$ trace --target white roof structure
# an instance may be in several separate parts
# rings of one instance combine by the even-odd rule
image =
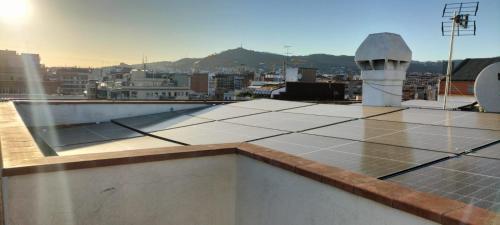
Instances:
[[[355,61],[367,61],[381,59],[387,59],[399,61],[404,61],[408,62],[412,60],[411,59],[412,53],[410,49],[406,44],[400,35],[397,34],[384,32],[385,33],[378,33],[370,34],[362,43],[357,50],[355,54]]]

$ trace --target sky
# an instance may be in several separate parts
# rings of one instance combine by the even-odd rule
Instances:
[[[26,9],[22,15],[0,15],[0,48],[40,54],[43,63],[49,66],[67,66],[96,67],[121,63],[140,63],[144,54],[151,61],[171,61],[189,57],[201,57],[242,46],[247,49],[283,54],[285,45],[292,46],[289,51],[294,55],[305,55],[319,53],[338,55],[354,55],[357,48],[369,33],[391,32],[400,34],[412,50],[414,60],[427,61],[448,59],[449,37],[441,37],[441,15],[444,4],[451,1],[428,0],[270,0],[66,0],[0,0],[0,7],[10,1],[26,1]],[[477,20],[478,27],[476,36],[456,37],[454,59],[500,56],[500,0],[481,0]],[[0,13],[15,12],[4,8]]]

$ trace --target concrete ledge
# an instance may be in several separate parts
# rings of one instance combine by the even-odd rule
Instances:
[[[238,144],[222,144],[218,145],[209,145],[189,146],[173,147],[150,149],[144,149],[115,152],[98,153],[77,155],[61,156],[55,156],[29,159],[20,164],[8,167],[3,167],[2,173],[4,177],[37,173],[52,172],[56,171],[80,169],[118,165],[167,160],[198,157],[210,156],[228,154],[235,154]]]
[[[46,104],[50,105],[67,104],[224,104],[236,102],[237,101],[213,101],[209,100],[205,101],[201,100],[195,100],[191,101],[187,100],[170,100],[166,101],[152,100],[139,100],[141,101],[132,100],[126,101],[128,100],[14,100],[15,104]]]

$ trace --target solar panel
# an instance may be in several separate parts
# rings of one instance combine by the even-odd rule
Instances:
[[[382,144],[363,142],[354,142],[348,145],[344,145],[334,148],[333,150],[374,157],[381,158],[389,159],[399,161],[408,162],[418,164],[423,164],[431,162],[439,159],[446,158],[450,156],[450,154],[409,148],[405,147],[393,146]]]
[[[470,155],[482,157],[497,159],[500,159],[500,143],[497,143],[492,145],[481,149],[469,154]]]
[[[500,139],[500,132],[492,130],[485,130],[451,127],[447,127],[424,125],[386,121],[372,120],[357,120],[348,122],[311,130],[304,132],[305,133],[370,142],[407,147],[454,153],[461,153],[493,142]]]
[[[68,127],[43,127],[36,129],[36,133],[52,148],[69,145],[103,141],[117,139],[128,138],[142,136],[141,134],[112,123],[108,122],[104,123],[87,125],[80,125]]]
[[[403,184],[419,191],[431,193],[456,200],[471,204],[494,211],[500,212],[500,161],[496,159],[491,159],[468,156],[463,156],[447,160],[438,163],[432,166],[426,167],[390,178],[389,180]]]
[[[439,151],[443,152],[460,153],[468,151],[496,141],[500,139],[500,132],[491,130],[483,130],[452,127],[446,127],[423,125],[423,126],[388,135],[380,136],[369,139],[368,141],[372,142],[395,145]]]
[[[181,146],[177,144],[163,140],[146,136],[142,136],[144,137],[139,137],[123,139],[111,141],[95,142],[91,143],[71,145],[59,147],[54,148],[58,155],[72,155],[93,153],[108,152],[121,151],[141,149],[156,148],[164,147]]]
[[[408,109],[399,111],[370,118],[370,119],[400,122],[417,123],[424,124],[448,126],[485,129],[500,130],[500,114],[471,112],[453,111],[422,109]]]
[[[253,127],[216,121],[191,126],[161,131],[150,133],[152,134],[161,137],[192,145],[203,144],[217,144],[222,143],[243,142],[257,139],[282,134],[286,132],[262,128]]]
[[[405,162],[389,160],[382,158],[376,158],[345,153],[341,152],[323,150],[303,155],[302,157],[319,162],[325,164],[334,166],[362,174],[373,177],[380,177],[400,171],[416,166],[416,164]]]
[[[268,112],[270,113],[265,113],[248,116],[225,120],[225,122],[235,123],[244,125],[261,127],[287,131],[299,131],[327,125],[346,121],[350,120],[349,118],[333,117],[310,115],[290,113],[280,112]]]
[[[311,130],[305,132],[303,133],[313,134],[332,137],[343,138],[355,140],[363,140],[383,135],[387,135],[404,130],[420,126],[420,125],[405,123],[390,122],[373,120],[356,120],[334,125]]]
[[[400,104],[404,107],[415,108],[432,109],[436,109],[441,110],[443,107],[443,101],[427,100],[406,100],[408,101],[404,101]],[[477,101],[475,97],[464,99],[450,99],[451,96],[448,96],[448,98],[446,106],[447,109],[456,109],[472,105]]]
[[[415,166],[421,164],[448,157],[448,154],[427,151],[379,144],[362,142],[304,134],[294,133],[264,139],[252,142],[251,143],[296,155],[319,162],[375,177],[380,177],[398,172]]]
[[[152,132],[156,131],[169,129],[186,126],[208,122],[212,120],[186,115],[187,114],[195,112],[200,110],[182,110],[180,111],[168,112],[162,113],[139,116],[134,117],[124,118],[113,120],[114,122],[145,132]]]
[[[253,144],[259,145],[291,154],[298,155],[330,148],[335,146],[348,144],[354,141],[344,139],[330,138],[312,135],[297,133],[289,134],[273,137],[263,139],[251,142]]]
[[[500,114],[496,113],[482,113],[472,112],[468,112],[465,116],[447,121],[445,121],[439,125],[462,127],[476,128],[485,129],[500,130]]]
[[[273,111],[289,109],[293,108],[306,106],[315,104],[313,103],[298,102],[292,101],[275,100],[269,99],[255,99],[257,100],[246,101],[234,103],[230,104],[230,106],[234,106],[248,108],[256,109]]]
[[[284,112],[298,113],[315,115],[330,116],[340,117],[359,118],[363,118],[382,114],[399,110],[402,108],[388,107],[378,107],[355,105],[346,105],[324,104],[317,104],[315,105],[286,110]]]
[[[191,113],[189,115],[201,118],[209,119],[214,120],[220,120],[238,117],[267,112],[263,110],[262,110],[238,107],[233,107],[226,105],[216,105],[202,110]]]

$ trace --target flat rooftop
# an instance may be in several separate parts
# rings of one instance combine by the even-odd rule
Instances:
[[[27,112],[18,105],[40,104],[40,102],[0,102],[0,120],[3,124],[0,133],[4,169],[22,167],[32,159],[66,157],[72,160],[94,154],[119,155],[123,152],[139,152],[143,149],[172,148],[180,149],[200,145],[213,145],[231,143],[246,143],[324,165],[352,172],[361,176],[375,178],[389,184],[400,185],[414,191],[475,206],[498,216],[500,212],[500,114],[415,108],[375,107],[356,105],[341,105],[260,99],[228,104],[210,104],[202,103],[191,107],[126,117],[114,118],[96,123],[65,124],[36,126],[27,126],[21,121],[32,121]],[[46,104],[65,104],[55,101]],[[77,100],[66,104],[79,104]],[[22,142],[11,140],[20,137]]]

